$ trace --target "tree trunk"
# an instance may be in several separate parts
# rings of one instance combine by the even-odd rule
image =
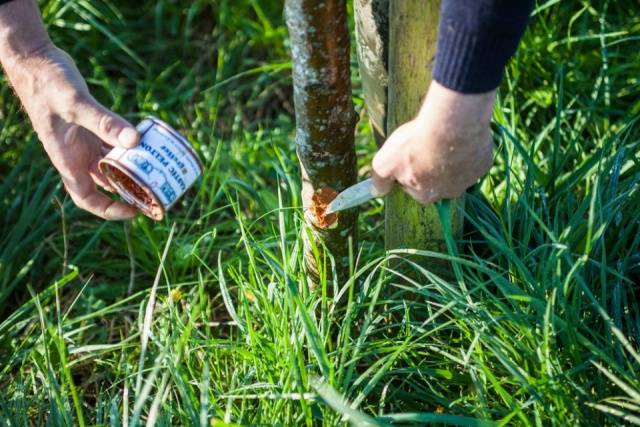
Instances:
[[[305,233],[305,249],[307,264],[312,281],[316,281],[323,267],[317,263],[324,261],[313,255],[315,246],[322,255],[325,246],[334,257],[339,277],[345,278],[348,273],[349,261],[349,243],[355,247],[357,208],[337,214],[337,219],[324,217],[322,208],[335,194],[355,183],[357,177],[354,135],[357,119],[351,99],[350,62],[350,40],[347,25],[347,14],[345,0],[287,0],[285,6],[286,21],[290,36],[293,66],[294,101],[297,127],[296,138],[296,147],[301,166],[303,206],[310,233]]]

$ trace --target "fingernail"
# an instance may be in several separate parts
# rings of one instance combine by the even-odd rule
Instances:
[[[130,127],[126,127],[122,129],[118,136],[118,139],[121,145],[127,148],[134,147],[138,142],[138,137],[139,139],[138,133],[134,128]]]

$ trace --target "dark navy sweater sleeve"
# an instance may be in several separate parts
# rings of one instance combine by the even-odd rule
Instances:
[[[436,57],[433,75],[434,80],[446,87],[462,93],[481,93],[490,91],[498,87],[507,61],[514,53],[527,25],[533,4],[533,0],[442,0]]]

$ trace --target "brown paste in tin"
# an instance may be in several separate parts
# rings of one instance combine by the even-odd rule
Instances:
[[[312,196],[311,205],[309,209],[312,221],[316,227],[323,229],[328,229],[336,226],[338,217],[337,213],[326,214],[325,212],[330,202],[336,198],[338,194],[334,189],[326,187],[316,191]]]
[[[162,219],[163,215],[163,208],[156,202],[155,198],[151,195],[150,190],[146,190],[131,178],[116,167],[108,163],[104,163],[102,166],[103,171],[108,177],[108,178],[116,183],[124,190],[143,205],[139,206],[143,213],[153,219],[158,220]]]

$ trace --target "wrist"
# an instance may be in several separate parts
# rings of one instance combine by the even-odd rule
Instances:
[[[34,0],[15,0],[0,7],[0,61],[8,74],[16,67],[28,59],[44,56],[53,46],[42,21],[38,7]]]
[[[440,84],[436,81],[432,81],[424,101],[416,117],[417,120],[423,123],[435,123],[445,127],[453,126],[457,127],[463,125],[488,127],[492,118],[493,106],[495,101],[496,89],[491,91],[478,94],[464,94],[450,89]]]

